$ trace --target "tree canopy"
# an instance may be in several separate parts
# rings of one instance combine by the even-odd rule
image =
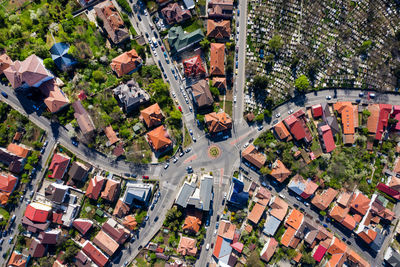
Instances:
[[[310,86],[309,80],[308,80],[307,76],[303,75],[302,75],[296,79],[295,82],[295,86],[298,91],[302,92],[306,92]]]
[[[274,35],[269,41],[268,43],[270,48],[276,53],[282,48],[283,44],[284,44],[282,39],[280,35]]]

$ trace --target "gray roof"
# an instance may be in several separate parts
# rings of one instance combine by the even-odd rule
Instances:
[[[194,1],[192,0],[183,0],[185,5],[187,9],[193,9],[195,6]]]
[[[134,205],[136,207],[144,205],[146,205],[150,197],[152,189],[152,185],[150,184],[142,184],[130,182],[128,182],[126,186],[126,189],[123,198],[123,202],[130,206]]]
[[[391,253],[392,252],[389,258],[387,260],[385,257],[386,262],[391,266],[395,267],[400,266],[400,254],[398,252],[391,248],[388,249],[391,249]]]
[[[209,211],[210,209],[210,204],[212,199],[213,191],[213,178],[208,176],[206,176],[201,180],[200,191],[200,198],[203,204],[203,210],[205,211]]]
[[[330,126],[332,131],[332,134],[335,135],[340,132],[340,129],[336,116],[330,112],[329,106],[327,102],[325,102],[321,104],[323,109],[323,118],[324,122]]]
[[[145,90],[141,89],[137,83],[133,80],[132,80],[128,82],[129,83],[119,85],[119,86],[114,89],[113,88],[113,92],[120,105],[122,106],[125,112],[129,112],[135,109],[139,108],[140,104],[144,104],[150,100],[150,96],[149,95]]]
[[[196,187],[194,184],[184,183],[175,202],[178,205],[184,208],[186,208],[190,197],[194,192],[196,188]]]
[[[281,221],[273,216],[269,216],[267,219],[267,220],[264,225],[263,232],[266,235],[273,236],[279,227],[281,223]]]
[[[376,233],[377,233],[376,237],[373,241],[370,246],[375,252],[378,252],[381,248],[385,239],[386,235],[382,235],[381,230],[377,228],[376,230],[375,228]]]

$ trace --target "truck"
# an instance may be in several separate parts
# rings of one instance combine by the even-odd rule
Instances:
[[[158,45],[157,41],[155,37],[152,37],[152,40],[154,47],[158,47]]]

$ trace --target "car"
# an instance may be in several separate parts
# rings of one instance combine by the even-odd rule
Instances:
[[[4,231],[2,234],[3,237],[6,237],[7,235],[7,231]]]
[[[143,175],[142,178],[145,179],[149,179],[149,176],[145,175]]]
[[[193,135],[193,133],[192,129],[189,129],[190,136],[191,135]]]
[[[155,204],[153,203],[150,208],[152,209],[150,210],[153,210],[155,206]]]
[[[268,185],[267,188],[268,190],[272,191],[274,189],[272,187]]]
[[[155,48],[153,44],[151,42],[150,44],[151,50],[154,51],[155,51]]]
[[[23,202],[24,197],[23,194],[20,198],[20,202]]]
[[[351,241],[348,240],[346,243],[349,245],[353,244],[351,242]]]
[[[375,93],[371,93],[369,94],[370,98],[375,98],[376,94],[375,96]]]
[[[145,217],[145,221],[148,221],[149,220],[149,216],[148,215]]]
[[[173,163],[175,163],[179,160],[178,159],[176,156],[173,161]]]
[[[288,111],[288,113],[289,115],[293,113],[293,110],[292,109]]]
[[[163,54],[166,60],[167,58],[168,60],[168,55],[165,51]]]
[[[301,198],[297,196],[296,198],[298,201],[302,201],[302,199]]]
[[[137,17],[139,21],[143,21],[142,20],[139,14],[138,13]]]
[[[193,110],[191,106],[189,106],[190,113],[191,112],[193,112]]]
[[[331,100],[331,96],[329,95],[327,95],[326,98],[327,100]]]
[[[217,230],[215,228],[213,235],[215,236],[217,234]]]
[[[167,76],[165,72],[163,74],[164,77],[168,82],[167,77]]]
[[[156,51],[154,49],[154,56],[157,57],[158,56]]]
[[[258,128],[258,132],[259,131],[263,130],[263,126],[261,124]]]
[[[162,46],[160,46],[162,51],[164,52],[165,50],[164,46],[160,45]]]
[[[143,247],[141,244],[138,248],[138,250],[142,249]]]
[[[178,155],[181,157],[183,157],[185,153],[183,151]]]
[[[144,15],[147,16],[148,16],[148,13],[146,9],[144,11]]]
[[[75,140],[71,140],[72,144],[77,147],[78,146],[78,142]]]
[[[32,105],[33,109],[37,111],[39,110],[39,107],[35,106],[37,105]]]
[[[194,172],[193,171],[193,170],[191,166],[188,166],[186,169],[189,174]]]
[[[48,141],[46,140],[43,145],[43,147],[47,147],[48,143]]]
[[[237,99],[236,95],[235,94],[233,101],[234,99],[234,103],[236,103]]]
[[[172,95],[175,99],[176,98],[176,94],[173,92],[172,91]]]
[[[174,75],[175,73],[175,72],[174,68],[171,67],[171,71]]]
[[[304,205],[308,207],[311,205],[307,202],[304,202]]]
[[[146,32],[145,31],[145,35],[148,39],[149,38],[149,34]]]
[[[154,222],[158,221],[159,217],[160,216],[156,216],[154,219]]]
[[[137,174],[131,174],[132,177],[135,178],[137,177]]]
[[[246,145],[245,143],[243,147],[246,148],[249,146],[249,142],[246,143]]]
[[[169,167],[169,163],[167,163],[164,167],[164,169],[167,169]]]
[[[254,138],[250,138],[249,141],[250,143],[254,141]]]
[[[210,224],[210,220],[208,217],[205,224],[207,228]]]
[[[210,246],[209,242],[208,244],[207,242],[206,249],[207,250],[209,250]]]
[[[364,95],[363,91],[362,93],[361,91],[359,94],[359,97],[363,97]]]
[[[329,226],[327,224],[323,224],[323,227],[327,228]]]
[[[191,150],[191,148],[188,148],[184,151],[187,153],[189,153]]]
[[[156,198],[158,197],[154,198],[154,203],[155,205],[158,201],[158,198]]]
[[[186,104],[190,103],[189,102],[188,98],[186,96],[185,99]]]
[[[274,116],[277,118],[279,118],[281,116],[280,113],[278,113]]]
[[[4,239],[1,239],[0,241],[0,245],[2,245],[4,241]]]
[[[43,146],[40,151],[41,155],[42,154],[45,152],[45,148]]]
[[[177,74],[174,74],[175,81],[176,80],[178,80],[178,78]]]
[[[355,102],[359,104],[361,101],[361,99],[356,99]]]
[[[281,193],[280,192],[279,197],[281,197],[283,199],[287,198]]]
[[[179,111],[182,112],[182,110],[181,106],[178,106]]]
[[[198,140],[193,136],[192,135],[192,140],[195,142]]]
[[[126,266],[130,263],[127,261],[126,261],[124,262],[124,266]]]
[[[238,67],[238,61],[236,61],[236,70]]]
[[[10,244],[11,244],[13,240],[13,236],[11,237],[10,238],[8,242]]]
[[[216,227],[215,225],[216,229],[218,229],[219,225],[219,222],[216,222]]]
[[[240,14],[240,10],[237,10],[237,16],[241,15]]]
[[[292,205],[296,208],[298,208],[300,206],[296,203],[295,203]]]
[[[159,198],[161,196],[161,192],[159,191],[158,190],[157,197]]]

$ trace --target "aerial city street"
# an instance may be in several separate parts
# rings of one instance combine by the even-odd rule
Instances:
[[[0,7],[0,266],[82,267],[127,266],[224,266],[254,267],[271,266],[356,266],[361,267],[400,266],[400,93],[400,2],[395,0],[358,1],[234,0],[35,0],[3,0]]]

